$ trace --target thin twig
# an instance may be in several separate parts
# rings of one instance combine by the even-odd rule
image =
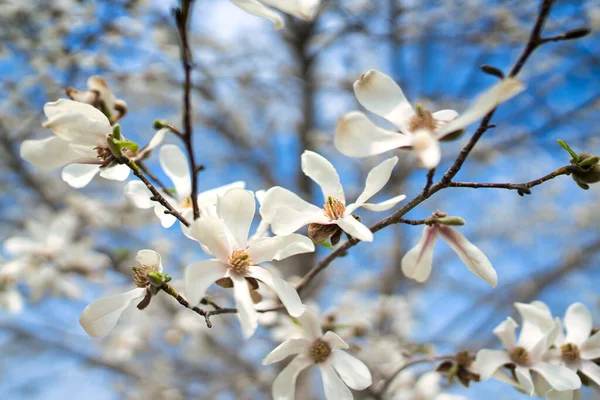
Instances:
[[[144,173],[146,175],[152,180],[160,187],[163,192],[168,193],[170,192],[168,188],[151,172],[149,168],[148,169],[141,159],[140,160],[136,162],[139,167]]]
[[[435,174],[436,168],[432,168],[434,169],[429,170],[427,174],[427,181],[425,186],[424,189],[425,192],[428,192],[431,187],[433,183],[433,179]]]

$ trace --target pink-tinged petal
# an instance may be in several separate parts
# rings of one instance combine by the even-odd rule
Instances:
[[[330,362],[324,362],[317,364],[321,372],[326,400],[353,400],[353,395],[344,382],[338,375]]]
[[[235,248],[235,240],[231,235],[222,219],[214,218],[202,218],[194,221],[190,228],[190,233],[193,238],[206,246],[216,258],[227,264],[230,256]]]
[[[375,212],[379,212],[388,210],[392,208],[405,199],[407,195],[400,195],[384,201],[379,203],[364,203],[361,207]]]
[[[162,227],[167,228],[171,227],[175,222],[177,218],[171,214],[164,213],[167,209],[159,203],[154,202],[154,213],[159,219],[161,223]],[[163,195],[171,204],[176,204],[175,200],[167,196]],[[192,218],[187,220],[190,221],[194,219]],[[193,218],[193,210],[191,215]]]
[[[337,349],[345,350],[349,348],[349,345],[338,335],[332,331],[328,331],[320,338],[324,341],[329,345],[332,350],[339,350]]]
[[[581,363],[581,367],[580,369],[583,374],[591,380],[597,385],[600,385],[600,367],[595,362],[586,360]]]
[[[159,271],[157,272],[163,272],[162,259],[159,253],[153,250],[148,249],[144,249],[137,252],[135,260],[141,265],[149,266],[154,267]]]
[[[88,305],[83,311],[80,317],[79,321],[81,325],[88,334],[93,337],[98,338],[106,335],[114,328],[125,309],[135,300],[145,296],[146,292],[146,288],[134,288],[136,289],[120,294],[99,299]]]
[[[381,72],[376,70],[370,70],[364,74],[354,84],[354,92],[361,105],[371,112],[383,117],[394,124],[403,132],[407,133],[410,120],[415,114],[414,110],[406,98],[403,92],[393,79]]]
[[[188,300],[192,305],[197,305],[205,295],[208,288],[217,280],[224,277],[227,271],[227,266],[218,260],[213,259],[192,263],[186,268],[185,275],[185,293]]]
[[[136,207],[141,209],[145,209],[152,208],[156,203],[150,200],[151,193],[145,185],[145,184],[140,181],[129,181],[125,186],[124,193],[126,198]]]
[[[567,310],[564,319],[564,324],[567,332],[566,341],[580,346],[590,337],[593,327],[592,315],[585,305],[581,303],[573,303]]]
[[[232,2],[240,8],[249,13],[253,15],[266,18],[270,20],[273,24],[274,29],[278,30],[282,29],[284,25],[284,21],[282,17],[278,14],[273,11],[256,0],[232,0]]]
[[[531,349],[554,328],[555,322],[549,310],[545,308],[540,307],[536,304],[516,303],[514,305],[522,319],[522,327],[518,343],[518,345],[526,348]]]
[[[364,190],[354,203],[349,205],[346,209],[347,214],[351,213],[356,209],[360,207],[376,194],[386,185],[390,178],[393,169],[398,162],[398,158],[394,156],[384,161],[372,169],[367,176]]]
[[[111,113],[113,112],[116,99],[113,93],[109,89],[104,79],[100,76],[90,76],[87,81],[88,91],[98,91],[99,99],[103,101],[106,106]]]
[[[275,219],[275,214],[277,209],[281,207],[291,208],[299,212],[307,214],[323,214],[322,209],[307,202],[294,193],[288,190],[278,186],[276,186],[265,192],[259,211],[263,219],[271,224]]]
[[[300,316],[298,318],[304,330],[304,334],[305,338],[311,341],[321,338],[323,334],[319,318],[317,314],[313,311],[307,308],[306,307],[304,313]]]
[[[314,152],[305,149],[301,157],[301,165],[303,173],[320,186],[325,200],[331,197],[345,204],[345,197],[338,173],[332,164],[322,156]]]
[[[62,169],[61,175],[62,179],[72,187],[77,188],[82,188],[88,185],[95,176],[101,171],[99,165],[89,164],[69,164]]]
[[[109,168],[101,169],[100,176],[106,179],[120,181],[125,181],[129,177],[130,171],[129,167],[125,165],[116,165]]]
[[[350,157],[362,158],[380,154],[394,149],[413,146],[413,137],[408,135],[383,129],[376,126],[362,113],[358,112],[351,112],[340,118],[337,124],[334,139],[335,147],[343,154]]]
[[[241,181],[237,181],[235,182],[202,192],[197,196],[199,206],[201,207],[212,206],[216,206],[218,197],[224,194],[228,191],[235,188],[245,189],[245,182]]]
[[[357,390],[364,390],[372,384],[372,377],[370,372],[366,365],[361,361],[342,350],[334,350],[331,355],[331,363],[336,372],[348,387]]]
[[[311,223],[329,224],[333,223],[325,216],[322,210],[317,208],[316,210],[307,212],[302,212],[288,207],[280,206],[275,211],[271,225],[272,232],[278,235],[283,236],[290,235],[302,227]]]
[[[92,146],[92,147],[106,143],[106,136],[112,132],[112,128],[109,121],[103,113],[91,105],[75,101],[64,99],[60,99],[57,101],[44,104],[44,112],[48,119],[43,125],[45,128],[52,129],[55,134],[64,140],[79,144]]]
[[[27,140],[22,143],[20,150],[20,156],[38,168],[49,170],[64,166],[82,158],[78,153],[71,149],[68,142],[58,137],[54,136],[41,140]]]
[[[514,371],[520,386],[526,394],[530,396],[534,394],[534,386],[531,374],[531,372],[528,368],[518,365],[516,365],[515,371]]]
[[[498,337],[505,349],[510,350],[514,348],[516,344],[516,336],[515,331],[518,325],[511,317],[507,317],[507,319],[498,325],[492,332]]]
[[[237,274],[230,274],[229,276],[233,282],[233,293],[236,306],[238,311],[237,315],[241,325],[243,335],[245,339],[250,338],[254,333],[258,325],[258,318],[245,277]]]
[[[484,253],[470,242],[459,232],[457,230],[445,225],[441,225],[439,228],[440,233],[444,239],[459,256],[469,270],[484,280],[493,287],[497,286],[498,280],[497,273]]]
[[[579,389],[581,386],[581,381],[576,372],[573,371],[566,366],[555,364],[551,364],[544,362],[539,362],[530,368],[535,371],[543,377],[554,390],[563,391]]]
[[[600,331],[594,334],[583,343],[580,348],[581,356],[583,359],[592,360],[600,357]]]
[[[261,0],[262,3],[275,8],[286,13],[305,20],[310,20],[314,19],[320,3],[320,0]]]
[[[312,240],[305,236],[297,234],[293,234],[285,236],[267,237],[257,239],[252,245],[248,247],[247,251],[256,266],[264,261],[281,260],[296,255],[314,251],[315,247]]]
[[[428,278],[431,272],[432,266],[433,250],[437,240],[438,232],[437,226],[431,226],[425,227],[420,241],[415,247],[408,251],[401,261],[401,268],[406,277],[417,280],[419,282],[425,282]]]
[[[306,352],[311,344],[308,340],[300,338],[301,339],[291,339],[284,342],[277,347],[262,360],[262,365],[267,365],[282,361],[283,360],[291,355],[293,355]]]
[[[279,374],[273,382],[272,393],[273,400],[295,400],[296,383],[298,375],[306,368],[314,364],[314,362],[306,355],[302,354],[295,357]]]
[[[239,249],[245,249],[248,238],[250,228],[255,214],[256,204],[253,192],[238,188],[235,188],[228,191],[220,197],[217,202],[217,213],[223,220],[229,231],[235,239]]]
[[[415,153],[418,167],[430,170],[437,167],[441,159],[441,149],[438,141],[429,130],[418,130],[413,135],[413,150]]]
[[[432,113],[432,117],[437,121],[438,125],[438,127],[440,127],[444,124],[450,122],[458,117],[458,112],[454,110],[448,109],[444,109],[446,110],[442,110]]]
[[[255,266],[250,266],[249,268],[248,275],[262,282],[274,291],[288,312],[292,317],[298,317],[304,313],[304,307],[300,298],[296,290],[286,281],[274,275],[265,269]]]
[[[471,107],[456,119],[449,123],[442,126],[436,130],[436,135],[438,139],[443,137],[450,133],[457,131],[464,128],[474,122],[480,119],[500,104],[508,100],[518,94],[525,89],[524,84],[516,79],[512,78],[505,78],[478,97],[474,102]]]
[[[161,147],[159,157],[160,163],[167,176],[171,179],[175,187],[175,190],[179,199],[184,199],[191,195],[191,180],[189,167],[187,159],[182,150],[177,146],[168,144]]]
[[[373,234],[370,229],[356,219],[351,215],[347,215],[336,220],[335,222],[340,228],[353,237],[362,241],[371,242],[373,241]]]
[[[512,362],[507,352],[500,350],[494,350],[482,349],[477,353],[475,363],[479,372],[481,376],[481,380],[486,380],[490,378],[496,371],[504,365]]]

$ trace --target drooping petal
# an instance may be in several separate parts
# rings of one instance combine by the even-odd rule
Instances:
[[[77,188],[82,188],[88,185],[91,181],[100,171],[99,165],[89,164],[69,164],[62,169],[61,175],[62,179],[68,184],[72,187]]]
[[[413,149],[415,153],[418,167],[430,170],[437,167],[441,159],[441,149],[438,140],[434,137],[430,131],[422,129],[423,130],[416,131],[413,135]]]
[[[112,132],[112,128],[106,116],[99,110],[88,104],[65,99],[60,99],[57,101],[44,104],[44,112],[48,119],[43,125],[46,128],[52,129],[55,134],[64,140],[82,145],[95,146],[106,143],[106,136]]]
[[[110,113],[114,112],[113,111],[116,99],[114,95],[110,90],[104,79],[100,76],[90,76],[87,81],[88,90],[97,92],[100,99],[104,102]]]
[[[191,195],[191,179],[189,167],[186,157],[181,149],[177,146],[168,144],[161,147],[159,157],[160,163],[167,176],[171,179],[175,187],[178,199],[183,199]]]
[[[534,386],[531,374],[529,368],[518,365],[516,365],[514,373],[517,378],[519,384],[526,394],[530,395],[530,396],[534,394]]]
[[[272,393],[273,400],[295,400],[296,382],[297,378],[301,371],[314,364],[314,363],[307,355],[301,354],[293,359],[279,374],[273,382]]]
[[[268,19],[273,22],[274,29],[278,30],[282,29],[284,25],[284,21],[282,17],[278,14],[273,11],[256,0],[232,0],[233,3],[245,11],[249,13],[260,17],[264,17]]]
[[[322,156],[312,151],[305,150],[301,157],[301,165],[303,173],[320,186],[325,200],[327,200],[330,196],[335,199],[340,201],[345,204],[345,197],[338,173],[332,164]]]
[[[192,237],[207,247],[216,258],[227,264],[230,256],[235,248],[234,243],[234,238],[232,238],[223,220],[218,218],[202,218],[194,221],[190,228],[190,233]]]
[[[248,247],[247,251],[256,266],[264,261],[281,260],[299,254],[315,251],[314,242],[304,235],[294,234],[285,236],[267,237],[261,238]]]
[[[249,290],[246,280],[243,276],[236,274],[230,274],[229,276],[233,282],[233,293],[236,306],[238,311],[237,315],[241,325],[243,335],[245,339],[250,338],[254,333],[258,325],[258,317]]]
[[[275,8],[286,13],[305,20],[310,20],[314,19],[320,3],[320,0],[260,0],[265,4]]]
[[[288,356],[305,352],[309,348],[310,344],[308,340],[301,338],[296,339],[290,339],[284,342],[277,347],[268,354],[262,361],[262,365],[267,365],[281,361],[288,357]]]
[[[511,317],[507,317],[507,319],[498,325],[492,332],[498,337],[505,349],[510,350],[514,348],[516,344],[516,336],[515,331],[518,325]]]
[[[401,261],[401,267],[404,274],[408,278],[417,280],[419,282],[423,282],[427,280],[431,272],[434,246],[437,240],[438,232],[437,226],[436,225],[425,227],[420,242],[405,254]]]
[[[125,165],[116,165],[109,168],[101,169],[100,176],[106,179],[120,181],[125,181],[128,177],[130,173],[129,167]]]
[[[513,78],[505,78],[478,97],[474,102],[471,107],[466,110],[461,116],[449,123],[442,126],[436,130],[436,135],[438,139],[443,137],[450,133],[457,131],[464,128],[474,122],[480,119],[500,104],[508,100],[524,90],[525,87],[523,83]]]
[[[298,318],[304,330],[304,334],[305,338],[311,341],[321,338],[323,334],[318,315],[313,311],[307,308],[306,307],[304,313],[300,316]]]
[[[49,170],[64,166],[82,158],[78,153],[71,149],[68,142],[56,136],[54,136],[41,140],[27,140],[23,142],[20,148],[20,156],[38,168]]]
[[[551,364],[544,362],[539,362],[530,368],[540,374],[548,383],[554,389],[558,391],[562,391],[579,389],[581,386],[581,381],[577,374],[566,366],[555,364]]]
[[[372,211],[379,212],[388,210],[392,208],[405,199],[407,195],[400,195],[395,197],[394,197],[379,203],[364,203],[361,207]]]
[[[300,298],[296,290],[286,281],[274,275],[265,269],[257,266],[250,266],[249,268],[248,275],[262,282],[274,291],[288,312],[292,317],[298,317],[304,313],[304,307]]]
[[[339,218],[335,221],[338,226],[347,233],[352,236],[362,241],[371,242],[373,241],[373,234],[370,229],[360,222],[355,218],[351,214],[343,217]]]
[[[165,212],[167,209],[159,203],[155,202],[154,205],[154,213],[159,219],[163,228],[168,228],[172,226],[175,222],[177,218],[171,214]],[[169,196],[163,195],[164,198],[172,204],[176,201]],[[193,210],[191,215],[193,218]]]
[[[278,235],[283,236],[290,235],[302,227],[311,223],[329,224],[333,223],[326,217],[321,209],[316,208],[314,211],[302,212],[288,207],[280,206],[275,211],[271,225],[272,232]]]
[[[372,384],[372,377],[370,372],[366,365],[361,361],[342,350],[334,350],[331,355],[331,363],[336,372],[348,387],[357,390],[364,390]]]
[[[245,182],[241,181],[237,181],[232,183],[199,193],[197,199],[198,199],[198,203],[201,208],[205,206],[213,205],[213,206],[217,204],[217,198],[225,193],[231,189],[238,188],[245,189]]]
[[[371,112],[383,117],[394,124],[404,133],[408,133],[408,127],[410,120],[415,114],[414,110],[406,98],[401,88],[397,85],[395,81],[387,75],[377,70],[369,70],[364,74],[354,84],[354,92],[361,105]]]
[[[218,260],[213,259],[192,263],[186,268],[185,275],[185,290],[186,296],[191,305],[197,305],[205,295],[208,288],[217,280],[224,277],[227,271],[227,266]]]
[[[260,209],[260,214],[264,220],[270,223],[274,223],[276,210],[281,207],[291,208],[299,212],[307,214],[323,214],[322,209],[314,205],[307,202],[291,191],[281,187],[277,186],[265,192]]]
[[[580,369],[583,374],[591,380],[597,385],[600,385],[600,367],[592,361],[586,360],[581,363],[581,367]]]
[[[144,265],[154,267],[159,271],[157,272],[163,272],[162,259],[159,253],[153,250],[147,249],[143,249],[138,252],[135,259],[140,265]]]
[[[490,378],[497,370],[505,364],[511,363],[511,360],[507,352],[500,350],[496,350],[482,349],[477,353],[475,363],[480,374],[482,380],[486,380]]]
[[[413,146],[413,137],[408,135],[383,129],[376,126],[362,113],[358,112],[351,112],[340,118],[337,124],[334,139],[335,147],[343,154],[350,157],[362,158],[380,154],[394,149]]]
[[[590,337],[593,327],[592,315],[585,305],[581,303],[573,303],[567,310],[564,318],[564,322],[567,333],[566,341],[580,346]]]
[[[338,375],[330,362],[325,362],[317,364],[321,372],[325,393],[326,400],[353,400],[353,395],[346,385]]]
[[[581,356],[583,359],[592,360],[600,357],[600,331],[594,334],[583,343],[580,348]]]
[[[490,262],[483,252],[470,242],[459,232],[457,230],[445,225],[441,225],[439,228],[440,233],[444,239],[459,256],[469,270],[480,277],[493,287],[497,285],[498,279],[497,274]]]
[[[124,192],[125,196],[134,206],[138,208],[145,209],[152,208],[155,204],[155,202],[151,201],[150,198],[152,196],[150,192],[143,182],[139,181],[129,181],[125,186]]]
[[[332,331],[328,331],[320,338],[324,341],[329,345],[332,350],[336,350],[340,349],[344,350],[349,348],[349,345],[338,335],[334,332]]]
[[[381,190],[389,180],[393,169],[398,161],[398,157],[394,156],[384,161],[372,169],[367,176],[364,190],[354,203],[349,205],[346,210],[347,215],[355,210],[360,207]]]
[[[106,335],[114,328],[124,310],[134,301],[144,296],[146,292],[146,288],[135,288],[133,290],[120,294],[99,299],[88,305],[83,311],[80,317],[79,322],[84,329],[90,336],[98,338]]]
[[[254,217],[256,204],[253,192],[238,188],[233,188],[218,198],[217,207],[217,212],[220,218],[222,218],[227,228],[237,242],[238,248],[243,249],[246,247],[250,228]]]

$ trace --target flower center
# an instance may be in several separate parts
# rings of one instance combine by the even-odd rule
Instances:
[[[530,354],[529,353],[524,347],[520,346],[518,346],[513,349],[510,353],[510,357],[513,362],[519,365],[527,365],[531,360]]]
[[[468,350],[463,350],[458,352],[455,356],[455,360],[458,365],[462,367],[466,368],[470,367],[473,361],[473,360]]]
[[[138,267],[134,267],[133,270],[134,271],[133,275],[133,279],[137,287],[141,288],[145,288],[150,285],[150,281],[148,277],[148,272],[159,272],[155,266],[141,265]]]
[[[104,168],[112,166],[116,163],[116,160],[110,149],[105,147],[98,146],[93,149],[97,151],[97,159],[101,161],[102,163],[100,167],[100,168]]]
[[[188,195],[185,199],[180,202],[180,208],[192,208],[192,203],[190,195],[189,197]]]
[[[414,132],[418,130],[423,129],[434,131],[437,127],[437,121],[433,118],[432,113],[424,109],[420,105],[416,105],[416,112],[409,122],[409,128],[410,132]]]
[[[561,356],[564,361],[568,362],[572,362],[577,361],[580,357],[580,351],[576,344],[570,343],[568,343],[561,346]]]
[[[252,261],[250,255],[246,251],[242,250],[234,250],[229,259],[229,264],[231,269],[236,273],[241,274],[247,272],[250,265],[252,265]]]
[[[320,363],[324,361],[328,358],[332,351],[328,343],[320,339],[316,339],[312,344],[309,349],[309,355],[315,363]]]
[[[344,214],[345,210],[345,205],[340,201],[329,196],[326,201],[323,207],[323,212],[328,218],[332,220],[336,220]]]

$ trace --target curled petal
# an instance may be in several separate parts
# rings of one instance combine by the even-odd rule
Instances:
[[[181,149],[177,146],[168,144],[161,147],[159,157],[160,163],[167,176],[171,179],[175,187],[178,199],[183,199],[189,196],[191,192],[191,180],[189,166],[186,157]]]
[[[510,350],[514,348],[516,344],[516,336],[515,331],[518,325],[511,317],[507,317],[507,319],[498,325],[492,332],[498,337],[505,349]]]
[[[507,352],[500,350],[494,350],[482,349],[477,353],[475,363],[480,374],[482,380],[486,380],[490,378],[497,370],[505,364],[508,364],[512,362]]]
[[[401,268],[406,277],[417,280],[419,282],[423,282],[427,280],[431,272],[434,246],[437,240],[438,232],[437,226],[429,226],[424,229],[422,237],[418,244],[415,247],[408,251],[401,261]]]
[[[268,19],[273,22],[274,29],[278,30],[282,29],[284,25],[284,21],[282,17],[278,14],[273,11],[256,0],[232,0],[232,2],[245,11],[249,13],[260,17],[264,17]]]
[[[549,310],[536,304],[518,303],[518,302],[514,304],[522,319],[522,327],[518,343],[518,345],[526,348],[531,349],[551,331],[554,327],[555,322]]]
[[[278,208],[283,207],[290,208],[302,213],[309,214],[323,214],[322,210],[318,207],[307,202],[294,193],[287,189],[277,186],[276,186],[266,191],[263,197],[260,209],[260,213],[263,219],[271,224],[276,219],[275,214]],[[295,231],[294,229],[290,233]]]
[[[317,208],[316,210],[307,212],[301,212],[288,207],[278,207],[275,211],[273,219],[271,223],[271,228],[274,234],[283,236],[290,235],[302,227],[310,223],[331,224],[328,218],[324,216],[323,211]]]
[[[155,251],[147,249],[138,251],[135,259],[140,265],[144,265],[154,267],[159,271],[157,272],[163,272],[162,259],[159,253]]]
[[[379,203],[364,203],[361,207],[369,210],[377,212],[389,210],[402,201],[406,198],[406,195],[400,195],[384,201]]]
[[[315,363],[306,355],[302,354],[295,357],[279,374],[273,383],[272,390],[272,396],[274,400],[294,400],[295,396],[295,388],[298,375],[305,369]]]
[[[334,369],[331,363],[325,362],[317,364],[321,372],[325,393],[326,400],[353,400],[353,395],[344,382],[338,375]]]
[[[327,331],[322,337],[321,339],[327,343],[329,343],[328,344],[332,350],[336,350],[340,349],[344,350],[349,348],[349,345],[338,335],[332,331]]]
[[[243,335],[246,340],[254,334],[258,324],[258,317],[249,290],[245,277],[237,274],[230,274],[230,277],[233,282],[234,288],[233,286],[235,304],[238,311],[237,315],[241,325]]]
[[[310,343],[308,340],[300,338],[301,339],[291,339],[284,342],[277,347],[262,360],[262,365],[267,365],[281,361],[291,355],[303,353],[309,349]]]
[[[255,264],[259,264],[265,261],[281,260],[295,255],[315,251],[314,242],[305,236],[297,234],[290,234],[292,235],[261,238],[248,247],[247,251]]]
[[[43,125],[46,128],[52,129],[55,134],[64,140],[78,144],[90,146],[106,145],[106,136],[112,132],[112,128],[106,116],[99,110],[88,104],[65,99],[60,99],[57,101],[44,104],[44,112],[48,119]]]
[[[389,180],[393,169],[398,161],[398,157],[394,156],[384,161],[372,169],[367,176],[364,190],[354,203],[348,206],[346,210],[347,213],[351,213],[356,209],[362,206],[367,201],[381,190]]]
[[[58,137],[54,136],[41,140],[27,140],[22,143],[20,150],[20,156],[38,168],[49,170],[64,166],[82,158],[80,154],[71,149],[68,142]]]
[[[217,213],[223,220],[227,228],[236,240],[239,249],[245,248],[248,238],[249,232],[255,213],[256,204],[253,192],[238,188],[233,188],[218,198],[217,207]]]
[[[91,181],[100,171],[99,165],[89,164],[69,164],[62,169],[61,175],[62,179],[66,182],[72,187],[77,188],[82,188],[88,185]]]
[[[190,304],[194,305],[198,304],[205,295],[208,288],[217,280],[224,277],[227,271],[227,266],[218,260],[207,260],[203,261],[197,262],[191,264],[186,268],[185,275],[185,292]]]
[[[370,386],[372,382],[372,377],[370,372],[366,365],[361,361],[342,350],[334,350],[331,355],[331,364],[340,377],[348,387],[357,390],[363,390]]]
[[[286,281],[274,275],[265,269],[255,266],[250,266],[249,268],[248,275],[262,282],[274,291],[288,312],[292,317],[298,317],[304,313],[304,307],[300,298],[296,290]]]
[[[338,226],[347,233],[352,236],[362,241],[371,242],[373,241],[373,234],[371,230],[351,215],[346,216],[342,217],[335,221]]]
[[[326,159],[322,156],[312,151],[305,150],[301,157],[302,172],[320,186],[325,200],[330,196],[340,201],[345,204],[345,198],[343,188],[340,182],[339,176],[333,165]]]
[[[593,327],[592,315],[585,305],[581,303],[573,303],[567,310],[565,315],[564,322],[567,333],[566,341],[571,342],[579,346],[585,342],[590,337]]]

